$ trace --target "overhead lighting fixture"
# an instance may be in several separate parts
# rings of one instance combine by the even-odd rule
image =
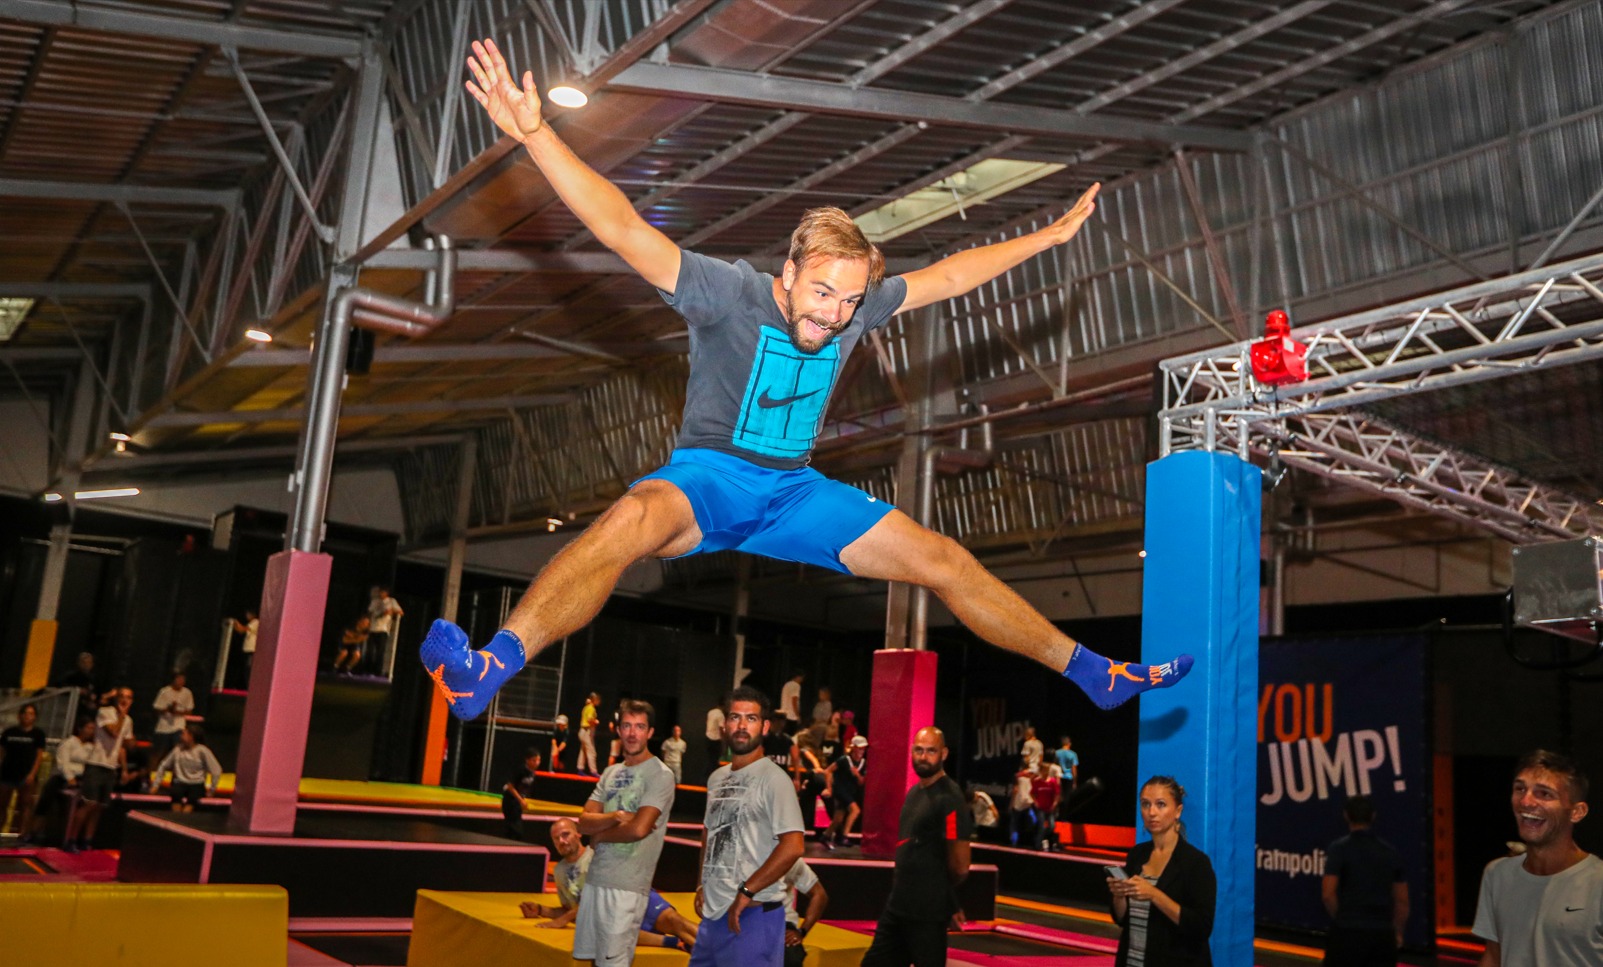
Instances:
[[[132,438],[129,434],[113,431],[107,434],[110,440],[122,443],[130,442]]]
[[[1138,556],[1143,559],[1147,557],[1147,552],[1143,549],[1138,552]]]
[[[96,499],[140,495],[139,488],[130,487],[128,488],[121,488],[81,491],[75,492],[74,497],[79,500]],[[52,492],[43,495],[43,501],[48,502],[60,502],[63,498],[61,494]]]
[[[1065,169],[1063,164],[1020,161],[996,158],[983,161],[854,219],[870,242],[881,243],[953,215],[964,217],[965,210]]]
[[[547,89],[547,96],[550,101],[562,107],[575,109],[584,107],[588,102],[588,96],[582,91],[575,87],[565,84],[561,84]]]
[[[548,517],[547,522],[547,527],[548,533],[553,532],[558,528],[564,524],[564,522],[561,518],[555,517]]]
[[[258,329],[252,328],[247,330],[243,333],[246,338],[259,343],[269,343],[273,341],[273,337],[271,333]]]
[[[136,496],[140,494],[139,488],[133,487],[82,491],[75,492],[75,498],[80,500],[132,496]]]
[[[11,339],[36,302],[30,298],[0,297],[0,342]]]

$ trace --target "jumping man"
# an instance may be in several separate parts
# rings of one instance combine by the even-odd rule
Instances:
[[[493,41],[475,42],[467,88],[501,130],[520,141],[565,204],[595,236],[663,295],[689,324],[691,369],[680,436],[668,465],[642,478],[542,570],[490,644],[476,652],[457,626],[437,620],[422,647],[421,658],[460,719],[481,715],[499,686],[545,646],[583,627],[594,617],[627,567],[645,556],[668,558],[729,549],[815,565],[852,575],[926,586],[972,631],[990,643],[1036,660],[1071,679],[1099,705],[1109,709],[1148,689],[1173,685],[1190,670],[1190,655],[1159,665],[1114,664],[1066,636],[987,570],[964,548],[859,489],[826,478],[807,464],[847,356],[866,333],[884,326],[893,316],[960,296],[1038,254],[1070,240],[1095,209],[1094,184],[1064,217],[1037,232],[956,254],[905,275],[884,279],[884,257],[840,208],[809,210],[796,230],[780,277],[684,250],[644,220],[621,191],[578,158],[544,122],[531,71],[519,88]]]

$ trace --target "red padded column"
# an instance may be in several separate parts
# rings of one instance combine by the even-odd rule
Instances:
[[[328,554],[288,550],[269,558],[259,615],[260,625],[245,707],[229,825],[254,833],[291,835],[294,829],[299,783],[302,773],[332,561]]]
[[[910,756],[914,735],[921,728],[934,725],[936,676],[938,657],[934,652],[909,650],[878,650],[874,654],[869,729],[869,763],[862,823],[864,853],[869,856],[892,857],[898,840],[899,817],[907,790],[916,782]]]

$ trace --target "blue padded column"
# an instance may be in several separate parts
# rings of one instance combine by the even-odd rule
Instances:
[[[1153,775],[1174,775],[1187,790],[1183,816],[1188,840],[1209,855],[1218,878],[1218,901],[1211,945],[1215,967],[1251,967],[1253,961],[1256,764],[1255,699],[1258,671],[1258,641],[1261,471],[1233,454],[1190,451],[1173,454],[1150,464],[1147,471],[1142,636],[1142,662],[1161,662],[1178,653],[1191,653],[1197,661],[1188,678],[1172,688],[1151,691],[1141,696],[1138,783]],[[1147,838],[1137,817],[1138,838]]]

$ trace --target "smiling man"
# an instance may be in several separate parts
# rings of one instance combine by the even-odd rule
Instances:
[[[1096,184],[1066,214],[1040,231],[966,250],[904,275],[885,279],[883,256],[840,208],[815,208],[801,216],[780,275],[686,251],[644,220],[623,193],[574,155],[543,120],[531,72],[519,87],[492,41],[475,42],[468,90],[503,132],[519,140],[564,203],[592,233],[662,295],[689,325],[690,374],[682,423],[670,464],[644,477],[544,568],[489,645],[476,652],[457,626],[436,621],[421,651],[425,666],[459,718],[473,719],[487,707],[496,689],[533,655],[591,621],[628,566],[647,556],[667,558],[730,549],[931,589],[967,627],[992,644],[1034,659],[1073,680],[1098,704],[1109,709],[1148,689],[1173,685],[1189,671],[1190,655],[1152,666],[1111,663],[1062,633],[959,546],[862,490],[828,479],[807,465],[846,360],[859,341],[895,316],[960,296],[1073,237],[1095,208]]]
[[[1503,858],[1490,863],[1484,872],[1473,933],[1488,942],[1479,967],[1578,967],[1603,964],[1603,861],[1579,848],[1574,839],[1574,826],[1587,815],[1588,779],[1569,756],[1538,749],[1521,758],[1516,768],[1511,803],[1521,841],[1527,846],[1524,855]]]

